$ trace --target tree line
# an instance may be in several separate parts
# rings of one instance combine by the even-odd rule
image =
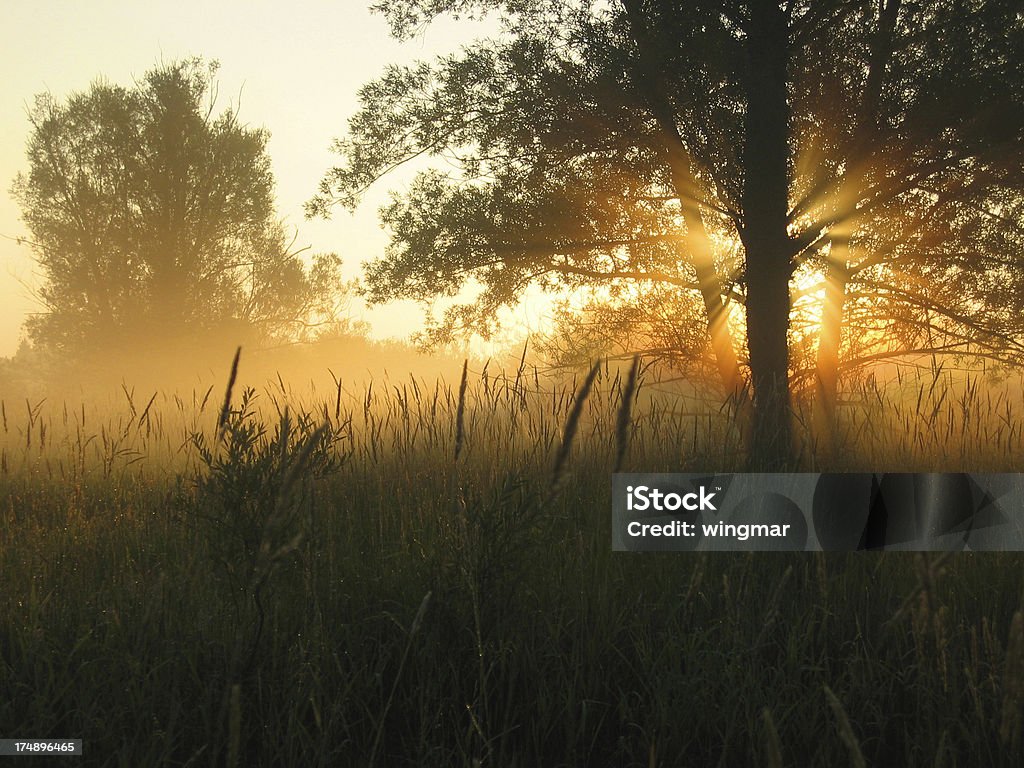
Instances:
[[[1024,14],[1013,0],[612,0],[407,0],[379,5],[395,36],[408,39],[440,15],[491,15],[502,31],[459,52],[410,66],[391,66],[359,91],[360,108],[334,146],[342,161],[326,173],[306,212],[327,217],[335,205],[358,207],[366,190],[406,162],[427,156],[443,161],[423,171],[380,211],[391,245],[364,269],[369,299],[452,297],[471,281],[483,287],[478,299],[452,308],[429,329],[437,341],[461,329],[492,330],[497,307],[514,304],[530,284],[591,295],[599,334],[631,351],[662,353],[697,369],[708,361],[725,397],[752,394],[752,455],[760,467],[782,468],[792,456],[790,415],[794,385],[811,382],[820,434],[831,434],[841,374],[858,365],[919,353],[984,356],[1007,364],[1021,361],[1024,282]],[[304,266],[274,218],[266,132],[241,126],[233,110],[214,115],[211,71],[193,61],[156,68],[131,90],[101,83],[61,104],[42,96],[31,113],[30,170],[14,183],[46,281],[46,312],[28,323],[33,339],[60,347],[122,332],[232,324],[262,335],[282,334],[328,314],[339,262],[332,254]],[[588,330],[578,313],[573,331],[584,345]]]

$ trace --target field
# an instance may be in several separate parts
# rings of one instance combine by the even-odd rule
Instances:
[[[589,389],[584,374],[556,380],[524,366],[503,372],[474,369],[460,382],[396,376],[296,390],[279,378],[252,388],[237,380],[226,403],[224,382],[180,393],[125,388],[102,402],[4,401],[0,490],[0,730],[3,737],[83,738],[86,764],[119,766],[254,765],[350,766],[1019,765],[1024,758],[1024,574],[1019,554],[631,555],[610,552],[611,471],[742,471],[737,424],[729,412],[646,375],[632,389],[627,372],[600,366]],[[838,458],[827,459],[802,427],[801,469],[1015,471],[1022,449],[1020,389],[932,370],[917,377],[866,383],[847,394]]]

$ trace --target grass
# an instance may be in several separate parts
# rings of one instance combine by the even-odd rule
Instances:
[[[119,766],[260,765],[348,766],[1019,765],[1024,756],[1024,574],[1019,554],[757,554],[629,555],[610,552],[610,473],[615,466],[645,471],[728,471],[742,468],[731,415],[681,395],[670,385],[598,366],[590,379],[552,381],[522,367],[509,375],[467,370],[462,384],[385,378],[352,392],[341,383],[298,394],[278,379],[259,391],[237,384],[223,409],[219,393],[201,388],[185,396],[124,389],[109,405],[4,402],[0,475],[0,730],[3,737],[83,737],[87,764]],[[849,393],[840,430],[847,449],[830,469],[1016,469],[1021,448],[1020,405],[1012,396],[934,370],[894,391],[871,383]],[[803,462],[818,467],[813,440],[805,436]]]

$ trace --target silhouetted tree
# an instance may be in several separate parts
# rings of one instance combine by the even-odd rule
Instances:
[[[125,349],[175,340],[199,341],[197,334],[216,333],[231,339],[260,339],[289,334],[331,314],[341,264],[335,255],[318,255],[309,269],[293,251],[274,212],[272,173],[266,150],[267,132],[243,126],[232,108],[215,115],[215,67],[195,59],[156,67],[131,89],[100,81],[60,102],[48,95],[38,96],[29,115],[32,130],[28,143],[29,171],[17,178],[12,191],[21,208],[44,279],[41,295],[47,311],[28,320],[27,327],[33,341],[68,353],[101,348]]]
[[[382,212],[394,235],[390,249],[367,273],[375,298],[453,294],[471,277],[485,286],[480,305],[457,310],[447,321],[493,318],[493,306],[514,301],[528,282],[565,286],[654,280],[692,293],[704,308],[704,323],[722,380],[732,390],[738,377],[737,346],[728,323],[729,303],[743,303],[755,409],[753,458],[763,466],[782,466],[790,452],[790,332],[794,275],[807,264],[826,272],[826,299],[818,350],[819,398],[831,408],[850,283],[879,295],[911,326],[929,296],[942,328],[990,339],[1011,336],[988,322],[1007,315],[1005,301],[973,326],[964,306],[973,299],[1000,301],[999,292],[963,291],[982,268],[967,210],[1000,217],[999,196],[1019,197],[1024,95],[1024,15],[1011,0],[815,0],[550,2],[543,0],[409,0],[380,5],[398,35],[408,35],[439,14],[496,11],[505,25],[501,36],[430,64],[391,69],[360,92],[363,106],[337,147],[346,163],[328,172],[309,211],[323,214],[334,201],[354,206],[366,187],[405,161],[425,155],[444,157],[456,170],[427,170]],[[1007,273],[1021,266],[1019,250],[998,254]]]

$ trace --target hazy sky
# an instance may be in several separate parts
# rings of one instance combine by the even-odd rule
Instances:
[[[30,250],[10,239],[26,233],[9,190],[16,173],[27,169],[24,153],[29,130],[25,109],[35,94],[48,91],[59,98],[84,89],[98,76],[127,85],[158,62],[196,55],[219,61],[220,105],[239,104],[241,120],[270,130],[269,150],[276,178],[279,213],[315,251],[335,251],[345,260],[346,274],[355,275],[361,261],[380,252],[386,240],[377,223],[376,210],[387,188],[378,190],[354,217],[339,209],[330,221],[305,221],[302,208],[327,168],[339,159],[328,151],[331,139],[344,132],[348,118],[356,109],[356,90],[392,62],[408,62],[455,50],[488,32],[488,26],[466,22],[438,22],[412,42],[398,43],[389,37],[385,19],[368,11],[369,0],[300,0],[288,3],[277,0],[182,0],[147,2],[123,0],[2,0],[3,22],[0,26],[0,265],[0,356],[14,354],[26,314],[39,309],[31,290],[38,285]],[[421,314],[412,305],[375,310],[370,317],[377,335],[410,333]]]

